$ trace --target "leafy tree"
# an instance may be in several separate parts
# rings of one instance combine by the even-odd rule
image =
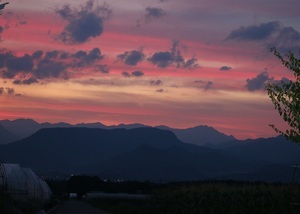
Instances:
[[[283,135],[288,139],[296,143],[300,143],[300,59],[296,57],[294,53],[288,52],[284,58],[276,49],[277,48],[272,48],[271,51],[281,62],[285,67],[293,71],[295,79],[294,81],[281,81],[280,84],[274,82],[267,85],[268,94],[270,98],[276,109],[285,122],[289,125],[289,129],[285,131],[280,130],[273,124],[270,125],[276,132]]]

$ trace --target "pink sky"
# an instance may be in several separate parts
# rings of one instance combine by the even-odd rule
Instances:
[[[263,88],[267,80],[281,80],[283,77],[293,79],[292,73],[284,68],[268,49],[274,45],[281,51],[300,49],[299,2],[294,0],[273,0],[271,5],[269,0],[254,1],[212,0],[131,0],[125,1],[111,0],[106,3],[102,1],[59,1],[15,0],[8,3],[0,17],[0,67],[0,120],[6,119],[31,118],[39,122],[67,122],[71,123],[92,122],[101,122],[107,125],[123,123],[143,123],[149,125],[165,125],[176,128],[186,128],[198,125],[212,126],[223,133],[233,135],[240,139],[275,136],[277,134],[267,125],[273,123],[281,127],[285,127]]]

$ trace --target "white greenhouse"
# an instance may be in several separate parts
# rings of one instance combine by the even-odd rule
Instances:
[[[51,195],[51,191],[49,187],[46,182],[39,178],[31,169],[27,168],[22,168],[19,164],[15,164],[3,163],[2,165],[0,161],[0,189],[5,192],[5,194],[11,198],[15,201],[22,202],[34,202],[40,204],[45,204],[49,202]]]

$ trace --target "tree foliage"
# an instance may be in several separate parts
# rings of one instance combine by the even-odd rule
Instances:
[[[285,122],[289,125],[289,129],[284,131],[280,130],[273,124],[270,125],[276,132],[283,135],[288,139],[296,143],[300,143],[300,59],[296,57],[294,53],[288,52],[284,58],[276,49],[277,48],[272,48],[271,51],[281,62],[285,67],[292,71],[293,71],[295,79],[287,81],[281,81],[280,84],[276,83],[268,83],[267,88],[268,94],[270,98],[276,109]]]

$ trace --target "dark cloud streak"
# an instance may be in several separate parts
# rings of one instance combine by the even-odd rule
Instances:
[[[174,62],[174,58],[172,54],[173,53],[167,52],[157,52],[155,53],[148,59],[151,63],[156,65],[158,67],[163,68],[167,67],[173,63]]]
[[[98,37],[103,33],[104,25],[104,21],[108,19],[111,16],[112,12],[107,4],[100,6],[94,7],[94,0],[88,0],[85,6],[81,6],[81,8],[79,11],[75,8],[71,8],[70,5],[64,5],[61,9],[57,9],[56,12],[58,14],[64,19],[68,22],[63,31],[57,38],[67,44],[74,44],[83,43],[93,37]]]
[[[95,48],[88,52],[81,50],[77,51],[74,55],[63,51],[54,50],[52,51],[44,52],[40,50],[33,52],[32,55],[26,54],[21,57],[16,56],[10,52],[4,50],[0,51],[0,70],[1,68],[0,75],[2,78],[13,79],[13,84],[23,84],[30,85],[28,84],[38,83],[40,80],[61,79],[65,80],[71,78],[72,76],[77,70],[87,68],[94,68],[95,72],[100,71],[103,73],[108,73],[109,69],[107,65],[98,64],[99,61],[103,59],[103,56],[99,48]]]
[[[209,81],[199,80],[195,80],[191,85],[198,88],[202,88],[205,92],[206,91],[212,88],[213,84],[213,82]]]
[[[270,37],[273,33],[279,30],[280,26],[279,22],[275,21],[273,22],[263,23],[259,25],[252,25],[247,27],[243,26],[242,26],[238,29],[231,32],[230,35],[225,39],[228,40],[234,40],[243,41],[241,40],[250,41],[254,41],[266,39]]]
[[[122,76],[127,78],[134,77],[140,77],[144,75],[144,72],[140,71],[136,70],[138,71],[134,71],[130,73],[126,71],[124,71],[122,72]]]
[[[123,71],[122,74],[122,76],[127,78],[131,77],[130,73],[126,71]]]
[[[138,64],[140,62],[144,60],[145,56],[145,55],[142,50],[133,50],[131,51],[127,51],[122,54],[118,55],[117,58],[117,59],[122,61],[127,65],[134,66]]]
[[[141,18],[136,21],[136,26],[137,28],[141,27],[141,22],[145,22],[143,23],[147,24],[155,20],[157,20],[161,19],[165,16],[167,15],[165,11],[161,8],[155,7],[150,7],[150,6],[145,9],[146,13],[145,13],[144,17]],[[162,0],[161,0],[161,2],[165,2]]]
[[[88,52],[81,50],[78,51],[70,57],[73,57],[74,61],[73,67],[80,67],[80,68],[88,66],[99,60],[103,59],[104,57],[102,54],[100,49],[99,48],[95,48]]]
[[[155,7],[148,7],[146,8],[145,21],[148,22],[149,22],[153,20],[154,19],[159,19],[165,16],[166,16],[166,12],[163,9]]]
[[[18,71],[31,71],[33,67],[33,62],[32,57],[27,54],[26,54],[22,57],[13,57],[8,59],[6,63],[6,65],[9,70]]]
[[[5,87],[0,87],[0,95],[8,94],[6,95],[10,96],[15,95],[15,96],[19,96],[22,94],[14,94],[16,93],[15,92],[14,88],[7,87],[3,88]]]
[[[161,93],[167,92],[163,89],[157,89],[156,92]]]
[[[110,70],[108,66],[109,65],[104,64],[106,65],[98,65],[97,67],[100,72],[104,74],[108,74]]]
[[[145,74],[141,71],[133,71],[131,74],[132,76],[139,77],[143,76]]]
[[[150,79],[149,84],[153,86],[157,86],[162,85],[163,82],[160,80],[151,80]]]
[[[231,67],[227,66],[222,66],[222,68],[221,66],[219,70],[224,71],[228,71],[232,69]]]
[[[269,77],[268,72],[265,71],[259,74],[254,78],[248,79],[245,81],[247,82],[245,86],[249,91],[263,90],[267,89],[266,88],[267,81],[270,81],[274,79]]]
[[[225,40],[242,41],[263,42],[267,49],[274,47],[281,52],[285,52],[290,51],[297,53],[300,48],[300,33],[292,27],[286,27],[282,25],[277,21],[272,21],[274,22],[263,23],[259,25],[243,26],[236,30],[233,30],[230,34]]]
[[[199,67],[198,62],[197,64],[198,59],[194,56],[193,57],[189,59],[185,59],[182,55],[181,51],[179,48],[179,42],[175,40],[174,42],[173,40],[172,46],[170,51],[160,51],[156,52],[151,56],[148,59],[148,61],[160,68],[165,68],[173,64],[174,65],[178,68],[189,69],[191,69]]]
[[[268,83],[270,83],[275,84],[280,86],[283,83],[281,82],[288,83],[289,81],[291,81],[284,77],[280,80],[275,80],[274,77],[269,77],[269,75],[267,71],[263,71],[255,77],[250,79],[247,79],[246,82],[247,82],[245,86],[250,92],[261,90],[266,90],[266,87]]]

